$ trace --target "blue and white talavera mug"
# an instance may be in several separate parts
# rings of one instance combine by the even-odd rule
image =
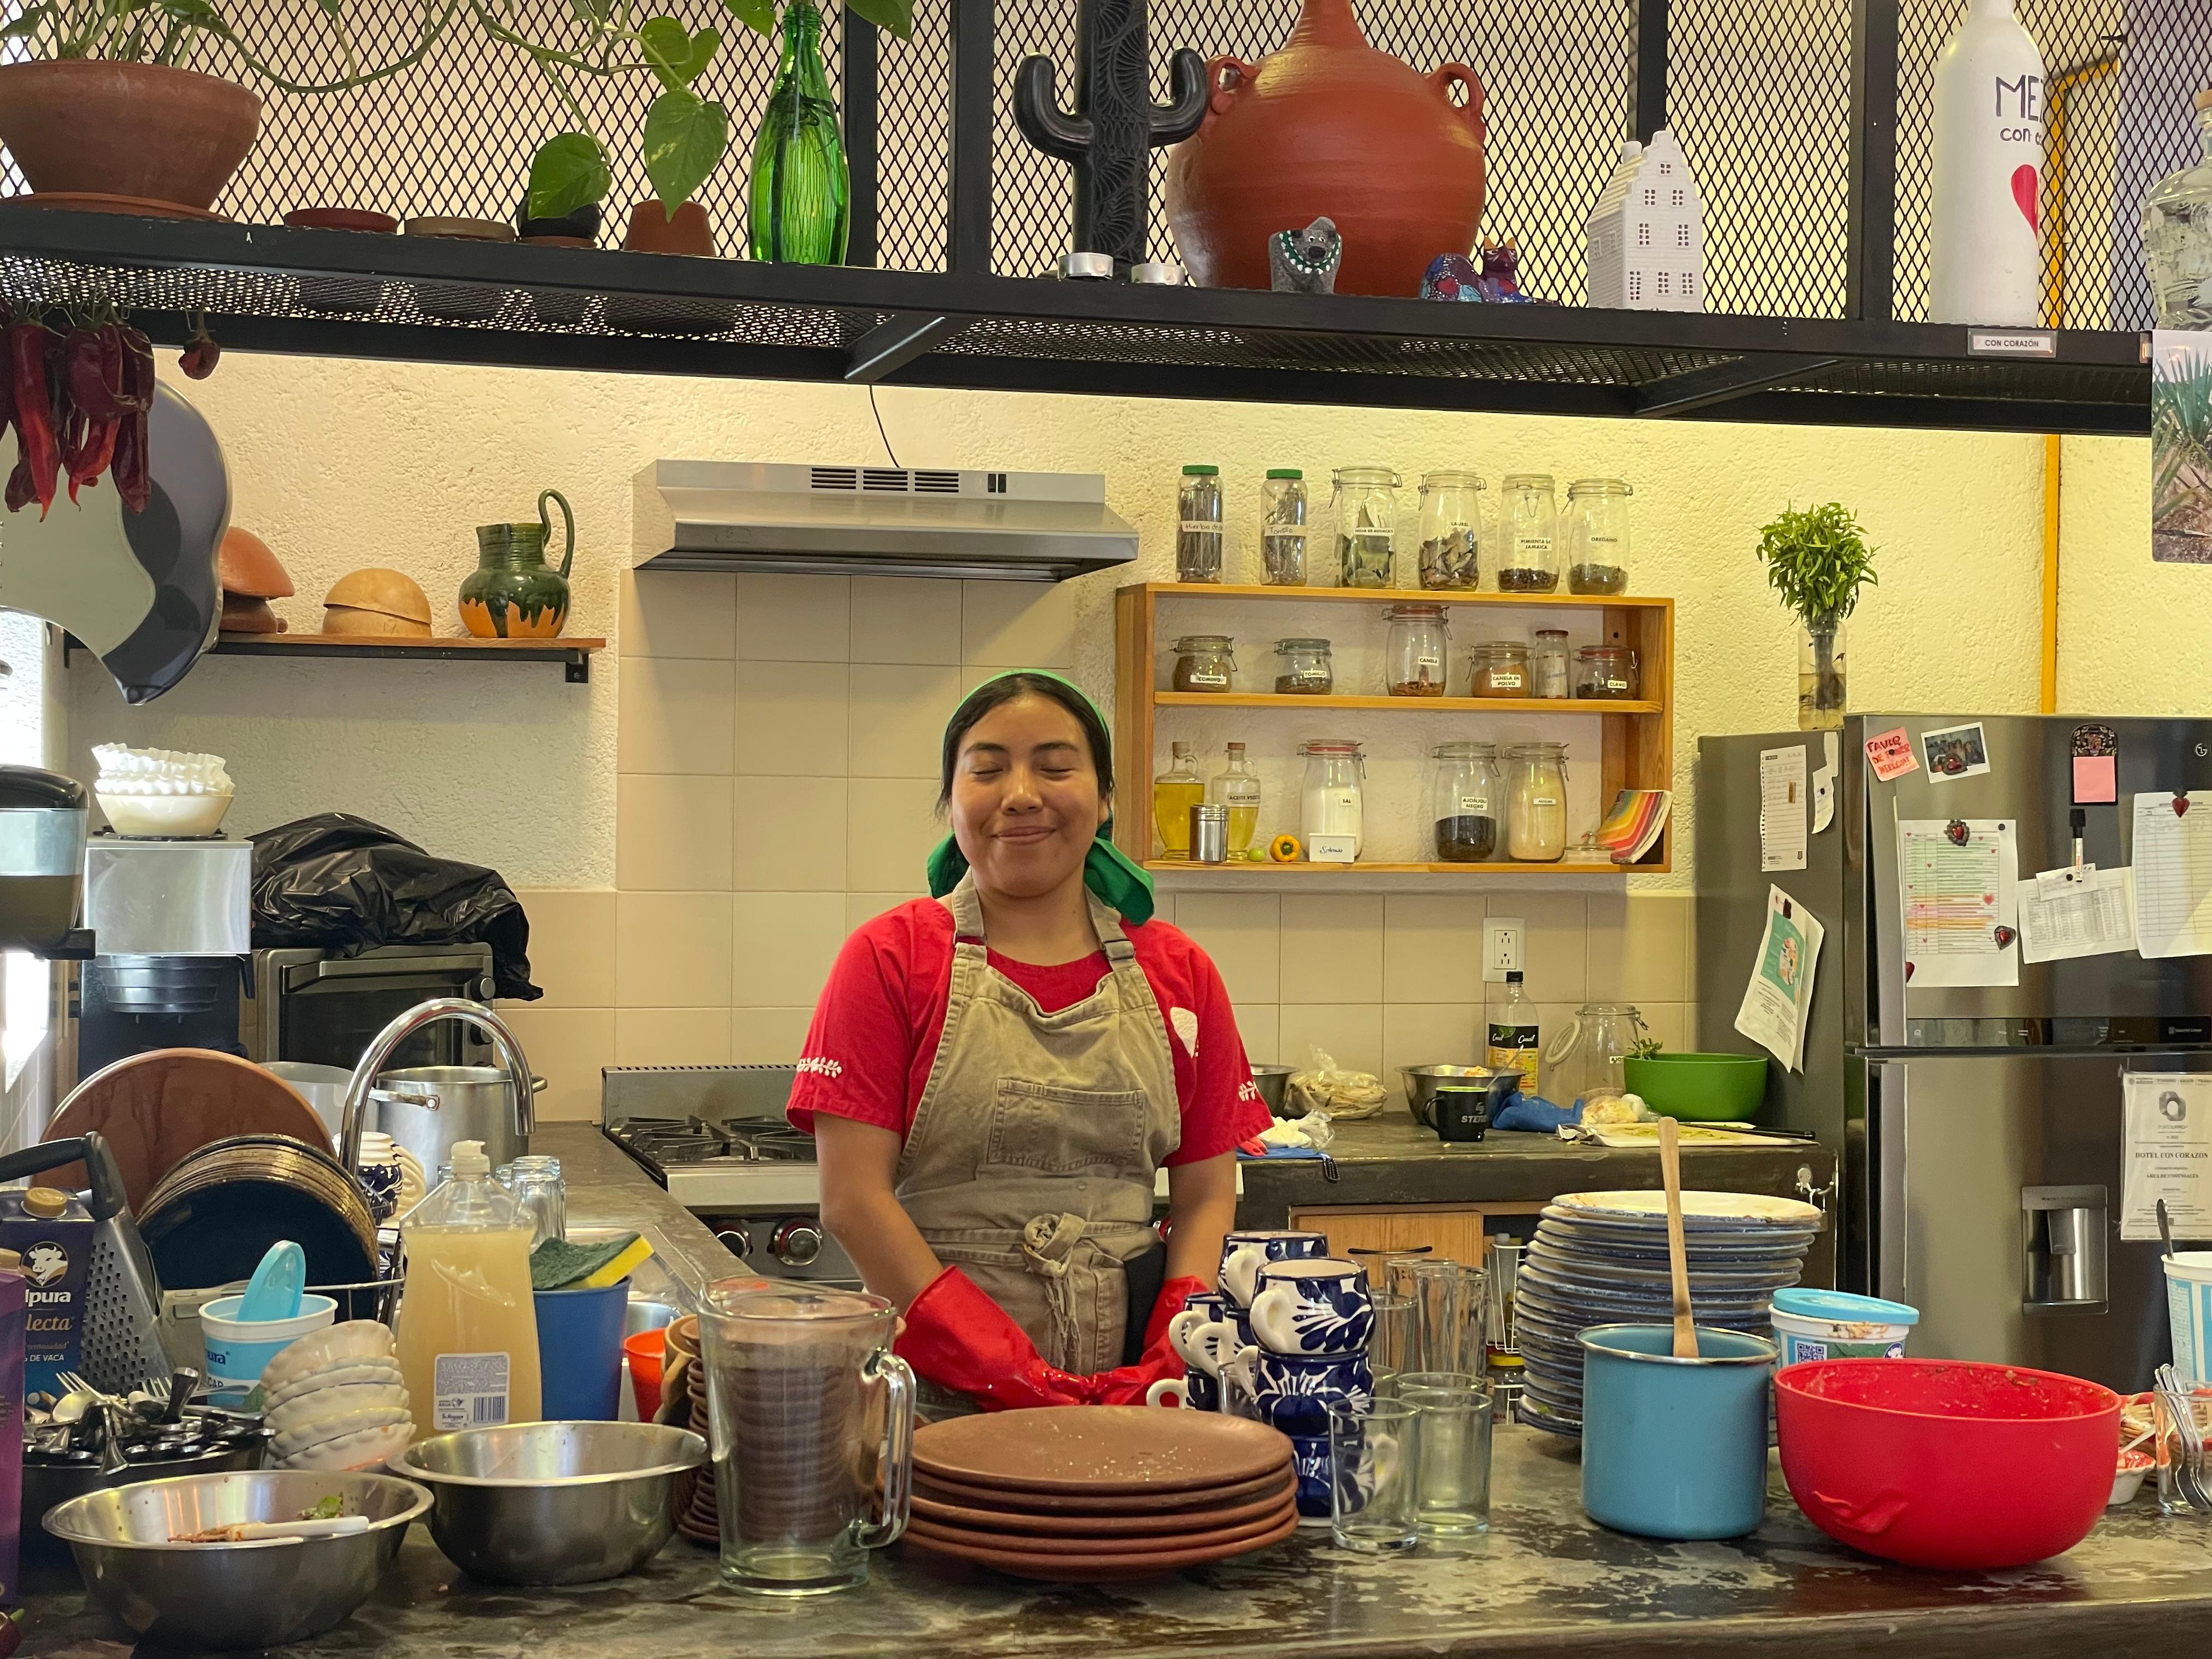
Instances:
[[[1329,1246],[1325,1234],[1294,1230],[1233,1231],[1225,1236],[1218,1281],[1238,1308],[1249,1308],[1255,1293],[1260,1270],[1271,1262],[1296,1259],[1312,1259],[1329,1256]]]
[[[1373,1376],[1364,1353],[1322,1358],[1289,1358],[1262,1348],[1253,1351],[1253,1389],[1263,1415],[1277,1430],[1293,1437],[1327,1436],[1330,1407],[1341,1405],[1363,1413],[1372,1401]]]
[[[1224,1292],[1208,1291],[1188,1296],[1182,1310],[1171,1318],[1167,1332],[1170,1344],[1185,1365],[1183,1402],[1194,1409],[1218,1410],[1220,1400],[1219,1380],[1221,1364],[1240,1347],[1234,1328],[1224,1319],[1228,1299]]]
[[[1302,1522],[1328,1522],[1331,1514],[1332,1462],[1329,1440],[1325,1433],[1319,1437],[1293,1436],[1292,1441],[1297,1482],[1296,1505]]]
[[[1273,1261],[1261,1270],[1249,1314],[1254,1337],[1261,1346],[1276,1354],[1313,1358],[1365,1353],[1375,1316],[1363,1267],[1349,1260],[1325,1258]]]

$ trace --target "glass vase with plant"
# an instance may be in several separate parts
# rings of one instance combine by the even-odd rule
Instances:
[[[1840,728],[1846,703],[1845,621],[1856,605],[1860,587],[1878,582],[1873,564],[1875,550],[1869,546],[1854,516],[1839,503],[1831,502],[1802,511],[1789,509],[1762,529],[1758,555],[1767,568],[1767,580],[1800,620],[1798,724],[1802,731]]]

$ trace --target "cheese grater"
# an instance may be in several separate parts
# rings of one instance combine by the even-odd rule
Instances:
[[[104,1392],[119,1395],[172,1370],[157,1336],[161,1291],[150,1259],[128,1204],[121,1176],[103,1136],[91,1132],[81,1137],[47,1142],[0,1158],[0,1182],[9,1182],[82,1161],[91,1181],[88,1206],[94,1222],[92,1251],[85,1281],[80,1368],[89,1382]]]

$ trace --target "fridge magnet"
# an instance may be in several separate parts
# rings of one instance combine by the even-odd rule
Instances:
[[[2152,336],[2152,558],[2159,562],[2212,563],[2212,332],[2158,330]]]
[[[1866,739],[1864,744],[1868,763],[1878,780],[1886,782],[1892,781],[1918,769],[1918,762],[1914,753],[1910,736],[1905,728],[1899,727]]]
[[[1999,924],[1994,930],[1995,938],[1999,950],[2009,948],[2015,941],[2017,935],[2014,928]]]
[[[1990,772],[1983,725],[1979,721],[1924,732],[1921,737],[1921,747],[1932,781],[1952,781]]]
[[[2117,777],[2118,734],[2111,726],[2094,722],[2075,727],[2071,738],[2072,804],[2076,806],[2118,803]]]
[[[1954,846],[1964,847],[1967,844],[1970,836],[1969,829],[1964,820],[1954,818],[1945,827],[1944,835]]]

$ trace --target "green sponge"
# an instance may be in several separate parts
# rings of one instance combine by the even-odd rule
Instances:
[[[613,1240],[586,1245],[551,1239],[540,1243],[532,1253],[531,1266],[533,1291],[549,1291],[570,1288],[601,1288],[618,1282],[653,1254],[651,1246],[635,1232]]]

